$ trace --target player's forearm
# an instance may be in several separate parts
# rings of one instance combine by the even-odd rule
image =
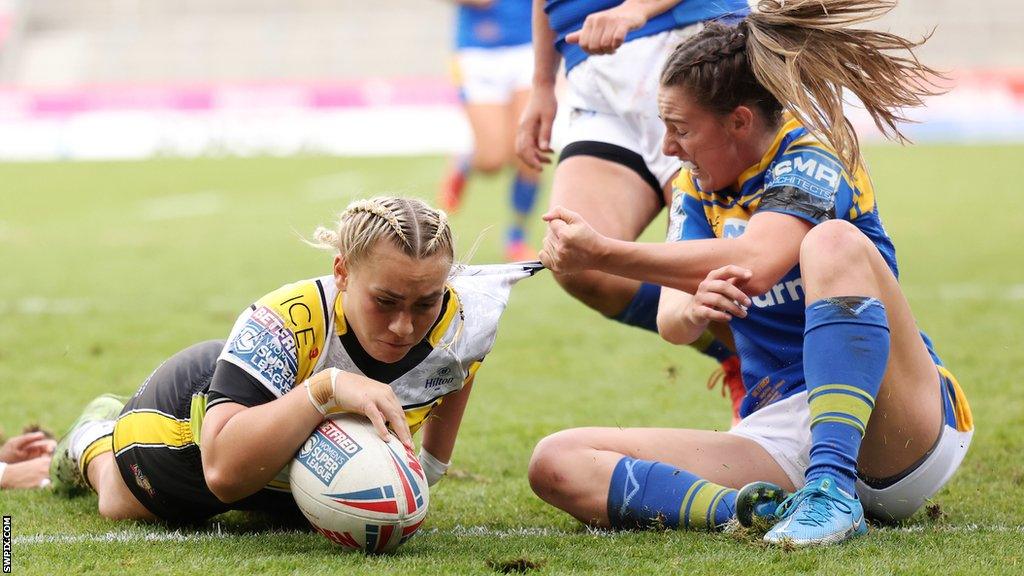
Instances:
[[[780,265],[778,255],[768,253],[771,247],[759,246],[742,237],[735,239],[716,239],[694,240],[666,243],[643,243],[604,239],[596,268],[604,272],[637,280],[665,286],[693,294],[711,271],[730,264],[741,266],[752,271],[753,275],[745,290],[748,294],[758,295],[766,291],[797,263],[795,258]]]
[[[472,387],[471,379],[461,390],[446,397],[442,403],[433,410],[424,428],[423,435],[422,448],[428,452],[443,464],[451,461],[457,436]]]
[[[561,58],[555,47],[555,34],[549,24],[548,16],[544,10],[545,0],[534,0],[532,15],[532,39],[534,54],[534,62],[533,85],[534,89],[554,89]]]
[[[669,343],[680,345],[686,345],[696,341],[704,332],[707,326],[695,322],[687,316],[686,311],[692,295],[681,291],[669,288],[662,288],[657,315],[657,325],[660,336]]]
[[[220,500],[227,502],[233,502],[255,493],[268,484],[288,463],[323,418],[310,403],[304,386],[298,386],[283,397],[265,404],[241,410],[230,418],[208,443],[204,437],[202,444],[204,469],[209,487]]]

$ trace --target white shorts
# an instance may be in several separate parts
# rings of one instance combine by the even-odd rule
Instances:
[[[677,45],[703,28],[703,23],[636,39],[623,44],[614,54],[591,56],[574,67],[567,75],[568,89],[562,105],[568,113],[568,122],[561,140],[564,145],[582,141],[594,141],[612,144],[639,153],[650,172],[663,188],[679,169],[679,160],[662,154],[662,142],[666,128],[658,116],[657,97],[662,66]]]
[[[883,489],[871,488],[861,480],[857,479],[857,492],[867,516],[886,521],[896,521],[909,518],[924,504],[925,500],[939,491],[954,474],[966,454],[973,435],[973,430],[963,432],[944,424],[939,440],[930,455],[904,478]],[[753,413],[731,429],[729,433],[748,438],[756,442],[770,454],[797,488],[804,486],[804,472],[809,465],[811,440],[810,427],[810,415],[806,391],[771,404]]]
[[[465,48],[458,50],[455,57],[454,70],[455,81],[460,86],[460,95],[464,103],[475,104],[505,104],[510,103],[515,92],[531,90],[534,58],[531,43],[513,46],[492,48]]]

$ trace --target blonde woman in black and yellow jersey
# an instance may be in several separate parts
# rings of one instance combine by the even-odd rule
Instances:
[[[89,487],[99,494],[99,512],[107,518],[195,522],[230,509],[295,510],[287,485],[287,463],[327,414],[340,411],[366,415],[383,439],[393,434],[411,448],[413,433],[423,427],[420,461],[431,485],[446,472],[476,370],[492,346],[511,284],[537,270],[533,265],[459,267],[453,275],[453,240],[445,214],[415,199],[379,198],[352,203],[342,214],[335,230],[317,229],[317,245],[335,252],[331,274],[283,286],[258,300],[240,315],[227,340],[197,344],[171,357],[154,372],[127,403],[109,394],[94,400],[57,447],[52,468],[54,487],[67,494]]]

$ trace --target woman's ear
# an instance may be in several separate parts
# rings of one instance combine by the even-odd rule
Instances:
[[[730,113],[729,120],[729,128],[735,135],[744,136],[748,135],[751,131],[753,127],[754,115],[753,111],[748,107],[744,105],[739,105]]]
[[[347,285],[349,273],[344,258],[339,254],[335,256],[333,270],[335,283],[338,290],[343,292],[347,289]]]

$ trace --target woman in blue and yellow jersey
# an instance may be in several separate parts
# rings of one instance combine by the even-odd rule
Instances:
[[[535,54],[533,88],[529,104],[521,119],[516,144],[520,159],[537,170],[550,161],[552,126],[557,108],[567,120],[552,185],[551,206],[563,206],[584,216],[600,233],[616,239],[635,240],[655,219],[671,196],[671,180],[679,171],[679,161],[662,153],[660,143],[665,131],[655,103],[661,67],[674,47],[712,21],[734,22],[749,12],[747,0],[535,0],[533,23]],[[554,275],[564,290],[591,308],[618,322],[655,332],[660,286],[593,270]],[[732,353],[728,329],[712,324],[717,340],[709,332],[691,345],[722,364],[725,385],[733,401],[735,418],[743,395],[736,356]],[[555,81],[560,62],[565,64],[567,91],[561,102],[556,102]]]
[[[335,254],[331,274],[286,285],[257,300],[240,315],[226,341],[203,342],[178,353],[155,370],[128,402],[108,394],[93,401],[57,447],[51,472],[55,489],[68,494],[90,487],[99,494],[99,512],[107,518],[195,522],[233,508],[294,512],[294,503],[288,491],[286,465],[327,414],[340,411],[366,415],[384,439],[393,433],[412,450],[412,432],[424,427],[419,459],[424,477],[433,485],[446,471],[475,373],[492,345],[512,283],[532,273],[540,264],[459,267],[453,275],[453,242],[445,213],[414,199],[378,198],[353,202],[341,216],[336,230],[317,229],[317,243]]]
[[[879,125],[898,137],[899,110],[935,92],[933,71],[918,63],[911,50],[918,45],[895,35],[847,27],[887,12],[895,3],[888,0],[765,0],[737,26],[711,25],[675,49],[663,71],[657,105],[667,129],[663,149],[685,163],[676,183],[668,243],[640,244],[603,237],[578,214],[559,206],[544,217],[550,222],[541,261],[562,273],[591,269],[664,285],[658,321],[662,336],[674,343],[690,342],[712,321],[729,321],[742,362],[745,391],[741,423],[729,431],[613,429],[569,430],[542,440],[535,452],[529,477],[538,495],[582,520],[610,526],[661,525],[709,528],[720,526],[735,514],[747,525],[758,515],[775,524],[765,537],[768,542],[807,545],[837,542],[866,532],[865,514],[885,521],[907,518],[950,479],[968,450],[973,428],[969,406],[955,378],[941,363],[930,340],[919,329],[898,282],[895,249],[880,220],[874,190],[860,156],[856,135],[843,115],[843,90],[854,92]]]
[[[514,152],[515,125],[528,100],[533,68],[531,41],[531,0],[456,0],[458,5],[456,47],[454,65],[459,94],[473,133],[474,149],[470,155],[456,159],[441,185],[440,204],[449,211],[456,210],[461,203],[467,180],[473,173],[496,174],[507,166],[516,170],[509,192],[512,220],[505,239],[505,258],[510,261],[535,260],[536,252],[528,246],[525,233],[527,221],[532,213],[538,191],[539,172],[517,161]]]

